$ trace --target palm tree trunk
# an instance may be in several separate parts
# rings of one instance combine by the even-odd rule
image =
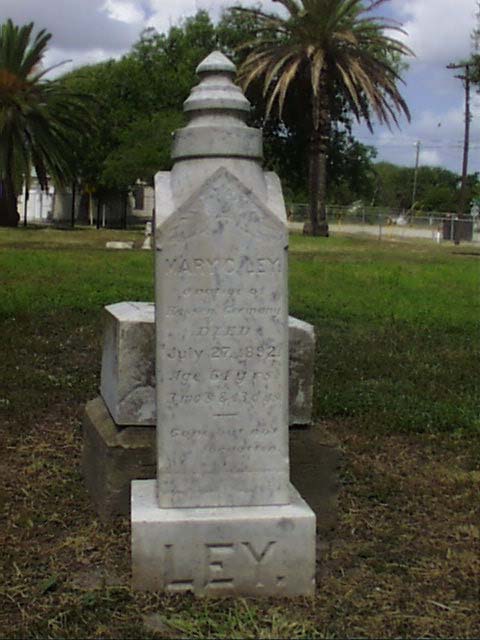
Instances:
[[[0,226],[7,227],[17,227],[20,219],[17,209],[17,197],[12,178],[7,177],[3,180],[0,180]]]
[[[330,130],[330,121],[325,87],[321,86],[317,95],[313,95],[313,127],[310,142],[309,176],[310,215],[311,231],[312,235],[328,237],[329,233],[326,212],[326,188],[327,184],[326,175],[328,142]]]

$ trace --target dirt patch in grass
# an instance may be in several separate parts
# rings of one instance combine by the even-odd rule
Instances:
[[[320,539],[316,598],[281,602],[244,600],[198,601],[191,597],[133,593],[130,588],[130,534],[128,518],[105,524],[98,521],[80,475],[81,419],[85,402],[98,393],[103,304],[128,299],[148,299],[151,291],[150,258],[145,252],[114,254],[86,251],[80,265],[68,252],[52,266],[53,257],[44,250],[32,252],[32,262],[4,255],[4,273],[9,283],[1,317],[0,405],[0,636],[11,638],[298,637],[312,638],[397,637],[474,638],[480,636],[479,594],[480,556],[479,522],[480,435],[477,429],[463,429],[454,413],[450,430],[438,433],[438,421],[422,434],[406,423],[412,409],[396,402],[405,422],[402,434],[389,418],[395,414],[389,405],[378,411],[379,383],[388,392],[389,370],[398,381],[389,398],[401,398],[414,393],[424,380],[437,388],[424,412],[430,414],[438,404],[443,376],[460,391],[447,397],[449,407],[470,407],[473,394],[466,382],[476,379],[467,356],[471,342],[471,299],[463,293],[464,275],[444,266],[444,282],[467,300],[458,312],[457,298],[448,299],[455,312],[440,313],[441,290],[425,288],[431,297],[424,315],[432,323],[432,309],[442,317],[437,324],[452,336],[451,344],[428,338],[415,295],[411,309],[397,308],[399,319],[387,318],[390,331],[383,331],[384,312],[395,295],[405,301],[408,291],[399,295],[404,276],[397,266],[372,268],[375,285],[359,291],[385,292],[385,300],[361,300],[343,272],[326,277],[327,269],[310,257],[292,263],[292,299],[294,313],[317,324],[323,361],[343,397],[326,397],[329,382],[319,366],[316,402],[324,414],[328,399],[333,416],[346,407],[351,413],[320,425],[340,443],[343,453],[337,527],[330,539]],[[369,262],[368,243],[343,240],[336,245],[300,240],[297,249],[334,252],[340,250],[362,253]],[[350,406],[374,406],[375,424],[365,410],[360,420],[348,407],[354,377],[362,382]],[[419,271],[420,280],[437,277],[437,266]],[[84,232],[68,234],[69,241],[76,241]],[[59,236],[53,232],[47,243],[59,243]],[[31,233],[30,242],[38,242],[40,231]],[[375,306],[381,317],[366,313]],[[412,325],[407,334],[402,321]],[[63,288],[52,278],[64,279]],[[429,252],[427,262],[438,259]],[[347,274],[359,272],[355,264]],[[398,393],[400,380],[406,392]],[[99,247],[105,238],[95,237]]]
[[[0,473],[2,515],[1,540],[0,633],[8,637],[263,637],[477,637],[479,632],[478,593],[480,565],[479,556],[479,441],[467,443],[449,436],[388,436],[357,432],[345,422],[322,425],[339,439],[343,452],[338,528],[332,541],[320,543],[317,596],[314,601],[272,602],[237,601],[201,602],[191,598],[131,593],[130,587],[129,519],[118,519],[109,526],[98,521],[79,474],[82,402],[51,404],[48,409],[3,430]]]

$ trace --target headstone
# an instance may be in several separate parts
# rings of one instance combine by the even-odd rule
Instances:
[[[123,302],[105,307],[104,316],[104,339],[102,357],[100,392],[113,418],[118,425],[135,425],[144,426],[155,424],[155,373],[154,350],[154,305],[143,302]]]
[[[278,178],[261,170],[262,144],[260,131],[245,126],[250,104],[233,81],[235,66],[217,51],[206,58],[197,69],[201,81],[183,105],[191,122],[175,135],[172,173],[156,175],[156,313],[157,479],[132,482],[132,574],[134,587],[147,590],[192,591],[198,595],[292,596],[313,594],[315,563],[315,515],[289,482],[288,435],[288,377],[287,236],[285,208]]]
[[[107,249],[113,249],[118,250],[133,249],[134,243],[133,241],[108,241],[105,245]]]
[[[155,308],[153,303],[143,302],[121,302],[104,307],[104,330],[100,390],[102,396],[114,421],[121,426],[154,426],[156,422],[155,379],[155,360],[154,356],[155,342]],[[289,425],[307,425],[312,423],[312,405],[314,370],[315,340],[314,326],[290,315],[288,319],[289,367],[289,403],[288,414]]]
[[[142,245],[142,249],[145,250],[151,250],[152,248],[152,222],[148,220],[145,224],[145,237]]]
[[[312,325],[295,317],[289,316],[288,326],[289,354],[289,425],[306,425],[311,424],[312,418],[313,390],[315,359],[315,331]]]

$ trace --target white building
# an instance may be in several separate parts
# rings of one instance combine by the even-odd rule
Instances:
[[[106,227],[121,227],[125,222],[125,218],[128,225],[141,223],[152,219],[154,206],[154,192],[153,187],[140,183],[126,197],[119,193],[97,198],[94,193],[91,198],[85,193],[76,193],[75,200],[75,223],[96,225],[99,216],[99,226]],[[71,223],[72,211],[72,189],[58,190],[51,183],[47,192],[42,191],[36,175],[32,173],[26,209],[26,224]],[[23,222],[25,218],[25,186],[18,198],[18,211]]]
[[[42,223],[46,223],[52,220],[54,201],[54,189],[50,188],[48,192],[42,191],[35,173],[31,177],[31,182],[28,195],[27,204],[27,222]],[[19,196],[17,202],[17,208],[22,221],[24,220],[25,212],[25,185],[22,192]]]

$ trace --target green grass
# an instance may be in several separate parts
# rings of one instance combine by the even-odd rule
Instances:
[[[98,520],[79,471],[82,447],[81,423],[85,402],[98,394],[104,305],[124,300],[153,299],[153,254],[142,251],[106,251],[106,239],[132,239],[140,246],[142,233],[87,230],[64,231],[19,229],[0,231],[0,576],[0,636],[16,638],[233,638],[478,637],[478,484],[480,480],[477,380],[478,257],[465,254],[479,252],[476,248],[342,238],[318,239],[291,238],[290,275],[290,311],[316,325],[318,340],[315,399],[316,429],[341,447],[344,460],[340,474],[338,523],[329,536],[320,528],[316,599],[273,602],[230,599],[203,602],[188,595],[142,594],[130,590],[130,524],[127,517],[105,524]]]
[[[317,418],[347,417],[374,429],[418,431],[469,431],[479,429],[478,401],[479,275],[480,250],[463,245],[459,248],[419,242],[382,242],[352,238],[311,239],[293,235],[290,244],[290,313],[316,325],[318,344],[316,367],[315,412]],[[74,329],[81,325],[87,333],[101,333],[100,315],[104,305],[122,300],[153,300],[153,258],[149,251],[105,251],[105,240],[129,237],[141,244],[142,234],[138,232],[80,230],[68,231],[19,229],[0,231],[0,272],[1,276],[0,319],[5,322],[4,337],[11,340],[10,353],[22,348],[14,336],[20,320],[30,326],[48,324],[50,335],[62,332],[62,326]],[[27,369],[20,373],[26,384],[35,371]],[[49,389],[55,380],[35,382]]]
[[[48,229],[30,231],[21,229],[14,231],[0,231],[0,268],[2,291],[0,302],[0,319],[15,316],[30,316],[60,312],[66,309],[98,313],[105,304],[126,299],[136,300],[153,299],[153,253],[142,251],[125,252],[105,249],[106,240],[126,238],[120,231],[59,231]],[[143,237],[140,233],[130,232],[127,237],[140,245]]]
[[[479,429],[478,397],[479,363],[478,357],[479,319],[479,268],[480,250],[469,247],[436,246],[418,242],[380,243],[375,240],[344,238],[322,241],[294,236],[291,243],[290,266],[290,312],[314,324],[317,328],[316,411],[317,418],[349,417],[366,426],[389,431],[466,431]]]

